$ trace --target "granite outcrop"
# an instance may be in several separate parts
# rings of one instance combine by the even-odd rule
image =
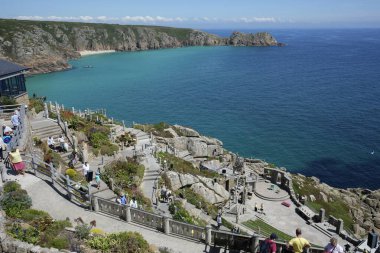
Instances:
[[[237,46],[274,46],[281,45],[270,34],[266,33],[249,34],[235,33],[229,38],[224,38],[201,31],[191,29],[150,26],[139,26],[108,24],[80,23],[64,22],[30,21],[0,19],[0,57],[31,68],[31,73],[43,73],[64,70],[70,68],[68,60],[75,59],[80,57],[79,51],[95,51],[104,50],[127,51],[134,51],[167,48],[174,48],[188,46],[224,46],[228,45]]]

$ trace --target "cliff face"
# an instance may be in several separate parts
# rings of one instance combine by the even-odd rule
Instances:
[[[93,24],[62,22],[29,21],[11,20],[0,20],[0,58],[5,58],[11,61],[32,68],[31,73],[42,73],[61,70],[69,68],[68,60],[80,57],[78,51],[89,50],[104,50],[131,51],[181,47],[184,46],[201,46],[222,45],[245,46],[274,46],[279,45],[275,39],[268,33],[248,34],[235,33],[229,38],[221,38],[217,36],[200,31],[188,29],[147,26],[136,26],[105,24]]]

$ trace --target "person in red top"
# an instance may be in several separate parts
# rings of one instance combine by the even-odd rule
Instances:
[[[269,238],[268,238],[263,242],[262,243],[260,247],[260,253],[276,253],[276,249],[277,251],[275,240],[278,238],[276,234],[274,233],[272,233]]]

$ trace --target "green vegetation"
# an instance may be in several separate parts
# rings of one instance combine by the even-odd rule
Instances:
[[[29,107],[30,109],[34,108],[36,113],[38,113],[44,110],[44,101],[40,99],[34,98],[30,98],[29,101]]]
[[[135,196],[139,205],[141,205],[144,209],[149,210],[151,209],[151,201],[143,195],[139,187],[142,181],[144,175],[145,167],[133,159],[129,159],[126,161],[115,161],[108,165],[104,167],[104,171],[102,175],[102,179],[110,186],[112,178],[114,184],[118,189],[119,193],[122,191],[127,192],[130,197]]]
[[[6,230],[8,234],[15,238],[29,243],[38,244],[44,247],[54,247],[60,249],[69,249],[70,244],[67,235],[63,229],[72,225],[69,221],[53,221],[49,214],[43,211],[33,209],[29,209],[32,203],[30,198],[25,190],[22,190],[20,185],[16,182],[7,182],[4,186],[1,198],[0,203],[10,221],[7,225]]]
[[[143,125],[137,124],[134,125],[134,128],[137,129],[141,130],[145,132],[151,133],[154,135],[166,138],[171,138],[175,137],[169,132],[164,130],[170,127],[170,125],[164,122],[161,122],[157,124],[147,124]]]
[[[120,143],[122,145],[126,147],[128,147],[132,146],[136,144],[136,137],[129,134],[130,133],[126,133],[121,135],[116,138],[116,143]]]
[[[87,245],[94,249],[100,250],[102,252],[114,252],[137,253],[153,253],[149,246],[148,242],[142,237],[142,235],[136,232],[122,232],[120,233],[115,233],[107,235],[103,237],[97,236],[91,238],[87,241]]]
[[[173,215],[173,219],[178,221],[185,222],[191,224],[205,227],[207,224],[207,222],[201,219],[191,216],[187,210],[183,207],[180,201],[174,201],[174,202],[170,204],[169,209],[170,213]]]
[[[253,230],[265,236],[265,237],[269,237],[271,233],[276,233],[278,237],[278,241],[286,241],[286,242],[293,238],[289,235],[273,227],[266,223],[261,220],[257,219],[258,220],[249,220],[245,222],[243,222],[244,225]]]
[[[172,166],[174,171],[181,173],[194,175],[198,175],[211,178],[216,178],[221,176],[216,172],[211,171],[207,170],[201,170],[197,168],[194,167],[192,163],[189,162],[179,158],[171,154],[162,152],[160,152],[156,155],[161,158],[161,162],[162,161],[166,160],[167,164],[171,167]]]
[[[14,105],[16,104],[16,100],[14,98],[6,96],[0,96],[0,105]]]
[[[326,196],[334,201],[326,202],[322,199],[317,197],[320,195],[320,190],[317,186],[316,182],[310,178],[306,178],[303,182],[297,177],[293,177],[293,188],[296,194],[303,196],[308,196],[313,195],[317,198],[314,202],[306,201],[306,205],[317,213],[319,212],[320,208],[324,208],[326,212],[326,217],[331,215],[344,221],[344,227],[348,230],[352,230],[354,224],[351,216],[350,215],[349,207],[341,198],[337,198],[332,195]]]
[[[202,209],[208,213],[211,217],[215,217],[218,213],[218,207],[215,206],[207,202],[206,201],[202,196],[196,193],[189,188],[184,188],[177,190],[175,193],[185,199],[194,206],[199,209]]]

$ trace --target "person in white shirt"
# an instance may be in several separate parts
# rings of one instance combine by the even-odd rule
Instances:
[[[53,137],[51,136],[49,136],[47,140],[47,143],[49,147],[50,148],[54,150],[55,148],[55,142]]]
[[[15,130],[20,124],[20,117],[17,115],[16,110],[15,112],[12,116],[11,118],[11,122],[13,125],[13,126]]]
[[[324,253],[343,253],[344,251],[343,247],[338,244],[338,242],[337,238],[333,237],[330,239],[330,243],[327,244],[324,249]]]
[[[60,150],[63,151],[64,151],[64,146],[65,140],[63,136],[64,135],[60,135],[60,138],[59,136],[58,141],[60,145]]]
[[[129,205],[131,206],[129,207],[136,208],[137,210],[138,206],[137,201],[135,197],[133,197],[130,201]]]
[[[90,167],[88,163],[86,162],[85,162],[82,167],[84,176],[86,176],[88,172],[90,169]]]

